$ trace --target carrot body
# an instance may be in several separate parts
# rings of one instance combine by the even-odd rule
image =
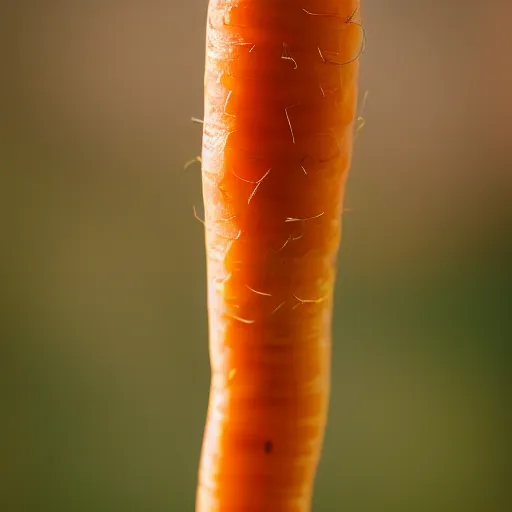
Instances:
[[[321,451],[329,401],[332,305],[346,176],[350,165],[357,98],[357,59],[362,43],[362,30],[357,20],[359,0],[211,0],[208,15],[205,85],[205,110],[202,157],[206,236],[211,376],[209,409],[200,464],[196,512],[305,512],[310,510],[314,478]]]

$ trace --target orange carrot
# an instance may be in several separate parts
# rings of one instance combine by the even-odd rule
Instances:
[[[209,408],[200,464],[196,512],[303,512],[310,511],[314,479],[321,451],[329,401],[332,309],[337,256],[340,240],[345,182],[350,165],[357,98],[358,57],[363,43],[358,0],[211,0],[208,13],[202,164],[206,235],[210,359],[212,372]]]

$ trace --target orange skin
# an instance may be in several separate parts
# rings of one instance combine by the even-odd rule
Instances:
[[[363,42],[358,0],[211,0],[208,15],[202,169],[205,211],[210,360],[212,373],[209,407],[199,471],[196,512],[309,512],[315,475],[321,452],[329,403],[332,306],[346,177],[350,166],[357,99],[358,56]]]

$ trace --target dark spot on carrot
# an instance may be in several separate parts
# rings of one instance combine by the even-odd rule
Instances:
[[[271,453],[273,449],[273,445],[272,441],[268,440],[265,442],[264,449],[265,453],[267,453],[267,454]]]

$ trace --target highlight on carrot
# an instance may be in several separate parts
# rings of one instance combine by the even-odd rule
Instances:
[[[322,447],[330,394],[331,325],[337,256],[340,242],[345,184],[351,161],[357,105],[358,59],[365,42],[357,0],[211,0],[208,9],[202,159],[202,173],[207,271],[207,286],[211,388],[199,470],[196,503],[196,512],[262,511],[267,512],[308,512],[311,508],[314,481]]]

